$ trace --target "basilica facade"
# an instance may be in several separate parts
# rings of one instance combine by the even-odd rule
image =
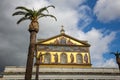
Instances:
[[[40,66],[43,67],[68,67],[83,68],[90,68],[91,66],[90,54],[89,50],[90,44],[87,43],[87,41],[78,40],[68,35],[66,35],[64,30],[63,28],[60,32],[60,34],[50,38],[46,39],[38,39],[38,41],[36,45],[37,49],[36,47],[37,51],[36,49],[37,54],[36,54],[39,61]]]
[[[120,80],[120,73],[118,68],[106,68],[100,67],[98,68],[92,67],[91,60],[90,49],[90,45],[87,41],[79,40],[66,34],[64,28],[63,30],[63,26],[59,34],[54,36],[46,39],[38,39],[37,44],[36,42],[35,58],[36,60],[33,69],[32,80],[35,80],[35,76],[37,71],[38,70],[38,72],[39,80]],[[25,67],[17,66],[6,66],[4,72],[3,79],[8,80],[24,80],[25,71]],[[38,67],[39,69],[37,69],[37,65]]]

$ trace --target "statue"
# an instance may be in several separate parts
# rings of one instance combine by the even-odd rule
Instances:
[[[56,54],[58,53],[54,54],[54,59],[55,63],[58,63],[58,54]]]
[[[71,63],[75,62],[74,61],[74,57],[72,53],[71,53],[70,57],[71,59]]]
[[[85,54],[84,59],[85,62],[88,63],[88,58],[87,54]]]

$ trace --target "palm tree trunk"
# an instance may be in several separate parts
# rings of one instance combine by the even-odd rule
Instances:
[[[119,70],[120,73],[120,64],[118,64]]]
[[[36,34],[38,34],[34,31],[31,31],[30,34],[30,42],[28,52],[28,57],[26,67],[25,80],[31,80],[32,76],[32,72],[33,64],[34,56],[35,48],[36,38]]]
[[[120,55],[116,56],[116,64],[117,62],[119,69],[119,73],[120,71],[120,60],[119,56]]]
[[[36,80],[39,80],[39,64],[36,64]]]

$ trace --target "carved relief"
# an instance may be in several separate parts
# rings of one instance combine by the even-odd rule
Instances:
[[[61,64],[66,64],[67,62],[67,55],[64,53],[62,53],[60,57]]]
[[[44,63],[51,63],[51,57],[50,53],[46,53],[46,55],[44,55]]]
[[[81,54],[77,54],[76,56],[77,58],[76,59],[78,64],[79,64],[83,63],[82,59],[82,55]]]

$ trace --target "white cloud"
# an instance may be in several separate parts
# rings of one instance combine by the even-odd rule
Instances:
[[[98,66],[101,67],[104,65],[105,66],[106,64],[106,66],[110,64],[108,62],[112,60],[108,60],[103,57],[104,54],[110,51],[109,48],[110,43],[115,39],[115,37],[116,33],[114,32],[109,32],[109,30],[107,34],[103,32],[105,30],[101,30],[93,28],[89,31],[86,33],[82,32],[84,31],[79,30],[76,28],[77,29],[73,29],[74,33],[75,34],[69,32],[73,32],[72,31],[68,32],[69,34],[77,38],[77,39],[84,40],[88,40],[88,43],[91,45],[90,50],[91,60],[94,67]],[[116,66],[114,65],[110,65],[112,66],[108,66],[111,67]],[[115,61],[113,61],[113,64],[115,64]]]
[[[105,60],[105,62],[103,62],[103,65],[102,63],[103,67],[118,67],[118,65],[116,63],[115,59],[112,59],[112,58],[108,60]]]
[[[80,29],[83,29],[87,27],[87,25],[88,25],[92,22],[92,18],[88,15],[91,15],[92,10],[87,6],[85,5],[83,5],[79,7],[79,23]]]
[[[81,4],[85,2],[85,0],[75,0],[77,1],[71,0],[70,1],[64,0],[59,0],[61,1],[54,0],[50,0],[50,3],[48,4],[52,4],[55,5],[56,9],[55,7],[55,11],[54,9],[50,9],[50,13],[56,16],[57,17],[57,21],[56,23],[53,19],[47,18],[44,19],[44,18],[40,20],[40,32],[41,32],[38,37],[44,37],[46,33],[47,36],[48,38],[48,36],[52,36],[56,34],[59,34],[58,30],[59,31],[61,28],[60,29],[61,25],[65,26],[65,29],[68,31],[74,30],[73,29],[78,27],[78,23],[79,21],[83,21],[84,22],[80,25],[82,29],[86,27],[91,21],[91,18],[87,15],[86,14],[87,11],[90,11],[90,8],[87,6]],[[44,34],[40,34],[43,32],[41,31],[45,31],[47,32]],[[42,27],[43,26],[45,27]]]
[[[75,0],[68,0],[70,1],[66,0],[49,0],[51,4],[53,4],[62,9],[66,9],[67,7],[67,9],[76,8],[85,2],[87,1],[85,0],[79,0],[73,1]]]
[[[119,66],[117,65],[115,59],[111,59],[113,58],[109,59],[104,60],[104,59],[100,61],[95,63],[95,66],[99,67],[98,66],[109,68],[114,68]]]
[[[107,22],[112,21],[118,19],[120,19],[120,0],[98,0],[94,8],[94,12],[96,15],[98,20],[102,22]]]

